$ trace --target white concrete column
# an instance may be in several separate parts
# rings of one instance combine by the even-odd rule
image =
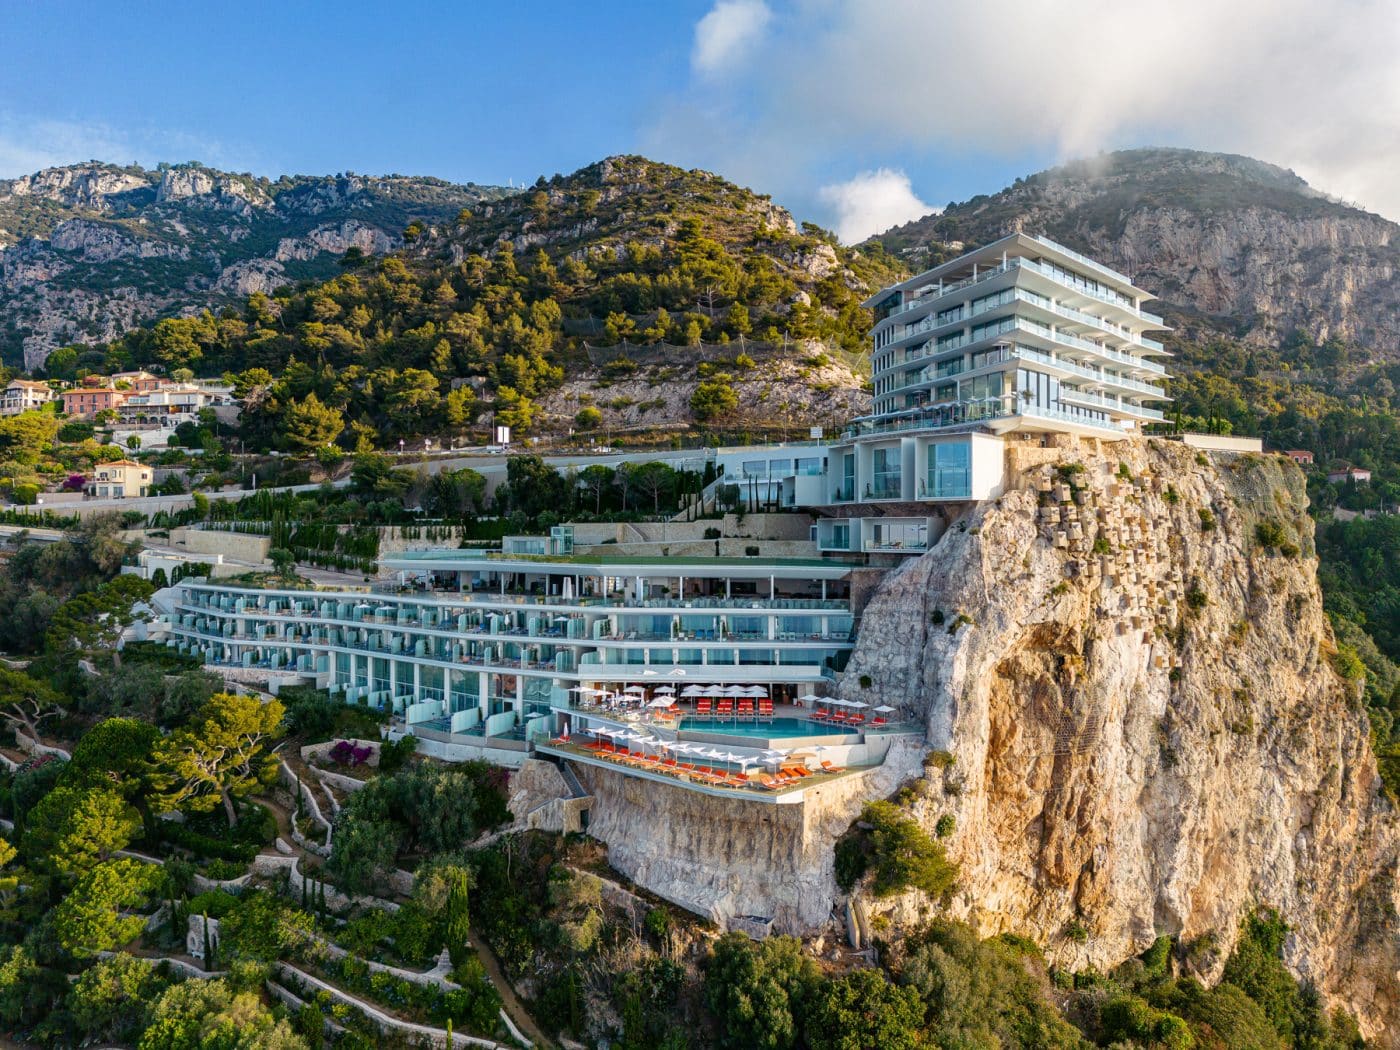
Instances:
[[[489,674],[483,671],[478,674],[478,709],[483,723],[489,713]]]
[[[525,698],[525,688],[524,684],[525,678],[523,675],[516,675],[516,692],[514,708],[518,719],[523,717]]]
[[[398,694],[398,663],[391,652],[388,657],[389,663],[390,693],[393,698],[397,698]]]
[[[412,665],[413,672],[412,676],[413,680],[413,690],[415,702],[421,699],[421,665],[415,661]]]

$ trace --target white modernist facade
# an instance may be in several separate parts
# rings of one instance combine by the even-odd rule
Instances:
[[[1068,434],[1113,441],[1128,437],[1162,416],[1165,348],[1145,333],[1164,329],[1161,318],[1141,308],[1151,296],[1125,276],[1045,238],[1014,234],[883,290],[866,301],[877,317],[872,333],[873,414],[854,421],[840,439],[827,445],[820,478],[793,477],[790,505],[825,508],[830,516],[817,523],[817,542],[823,551],[918,553],[935,540],[936,521],[919,507],[986,499],[999,494],[1004,478],[1004,441]]]
[[[305,591],[234,587],[200,581],[183,581],[170,623],[174,644],[211,664],[302,676],[348,701],[394,711],[421,737],[464,748],[451,757],[468,757],[472,750],[525,751],[527,739],[556,730],[555,716],[578,710],[590,691],[615,694],[667,686],[676,694],[691,686],[759,686],[777,704],[826,688],[852,649],[853,620],[849,598],[850,565],[821,559],[625,558],[439,550],[401,554],[384,562],[401,580],[378,591]]]

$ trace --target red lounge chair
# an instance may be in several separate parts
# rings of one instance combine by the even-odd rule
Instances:
[[[773,703],[771,700],[759,699],[759,711],[760,715],[771,718],[774,712]]]
[[[733,709],[733,701],[730,699],[721,699],[718,704],[717,713],[719,717],[728,717],[732,715]]]
[[[871,726],[874,727],[884,726],[888,724],[887,719],[878,715],[872,719]]]
[[[738,706],[738,715],[741,717],[752,718],[754,715],[754,707],[751,701],[744,700],[740,700]]]
[[[707,716],[711,714],[712,707],[710,698],[702,698],[698,700],[696,708],[696,714]]]
[[[847,721],[851,724],[863,724],[865,720],[865,715],[862,713],[853,713]]]
[[[847,717],[844,711],[837,710],[832,712],[830,717],[833,722],[843,722],[847,721]]]

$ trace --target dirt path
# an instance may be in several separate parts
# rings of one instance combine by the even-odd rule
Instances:
[[[500,967],[499,962],[491,950],[473,929],[469,931],[469,941],[478,956],[489,979],[500,995],[504,1009],[516,1025],[537,1048],[552,1048],[555,1044],[541,1030],[518,997]]]

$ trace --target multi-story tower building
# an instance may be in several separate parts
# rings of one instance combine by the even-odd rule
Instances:
[[[1165,328],[1160,317],[1141,308],[1151,296],[1122,274],[1043,237],[1013,234],[876,293],[867,303],[875,312],[872,355],[874,413],[856,424],[856,434],[980,425],[991,431],[1068,431],[1095,437],[1120,437],[1164,416],[1157,405],[1168,400],[1160,384],[1168,375],[1158,359],[1169,355],[1148,333]]]
[[[1141,308],[1150,295],[1125,276],[1045,238],[1014,234],[884,289],[866,301],[876,314],[872,338],[873,409],[827,447],[821,483],[798,477],[793,482],[793,504],[824,507],[829,515],[818,524],[818,547],[829,552],[919,553],[935,541],[939,524],[932,507],[992,498],[1003,486],[1006,439],[1041,440],[1060,433],[1115,442],[1139,432],[1142,425],[1163,418],[1164,347],[1145,333],[1164,328],[1161,318]]]

